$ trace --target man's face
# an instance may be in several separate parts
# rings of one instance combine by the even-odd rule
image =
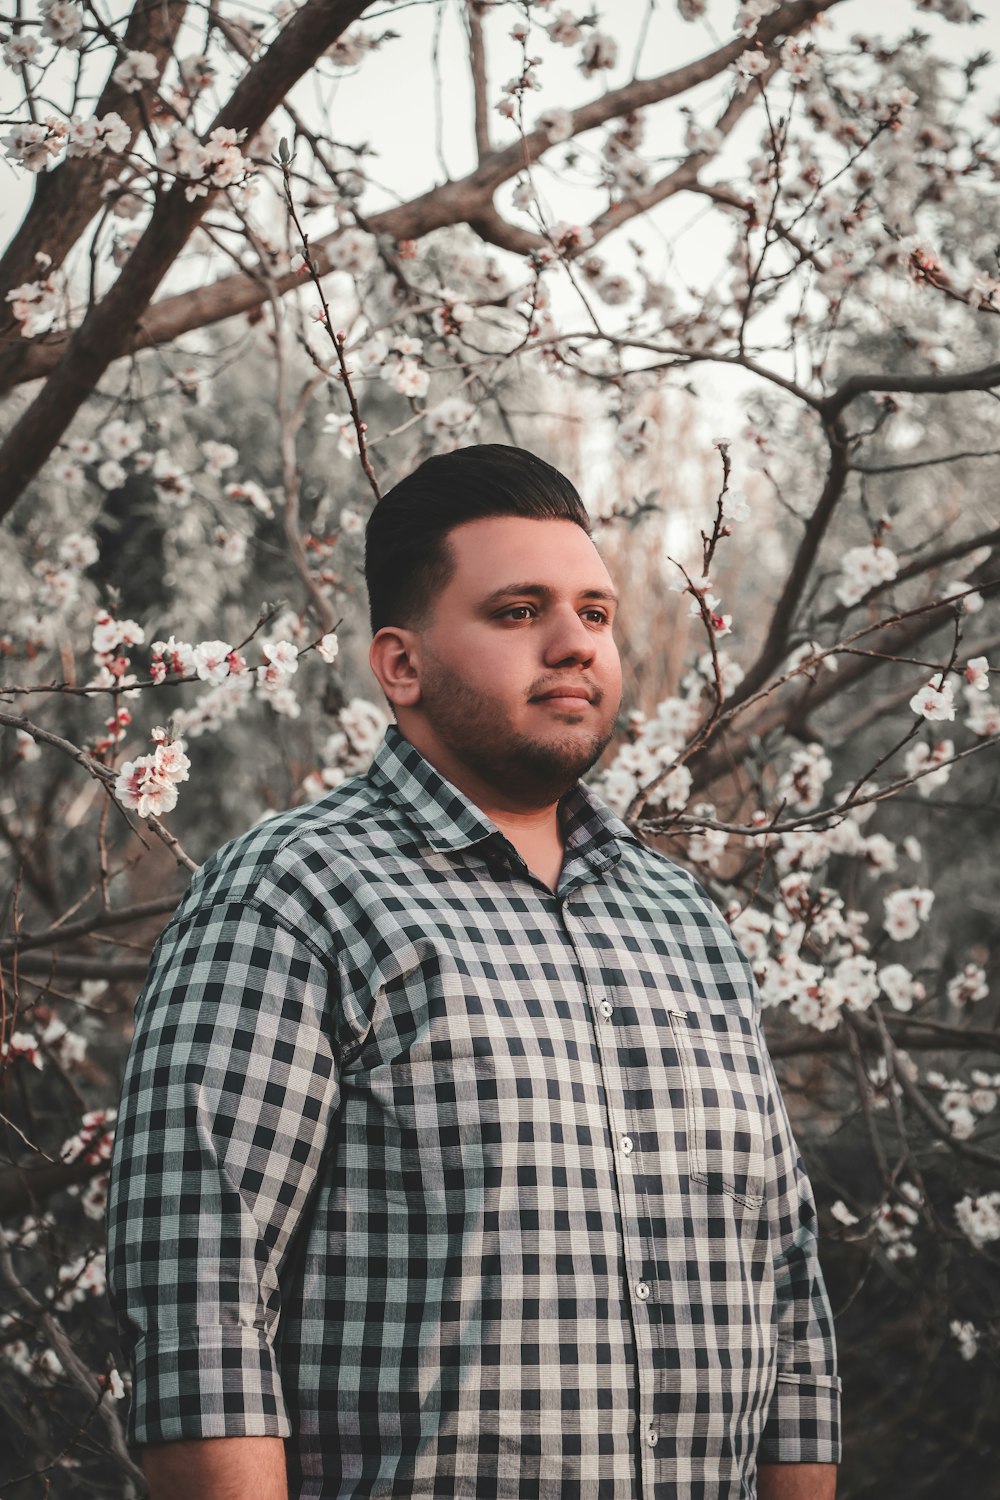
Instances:
[[[621,664],[612,631],[616,599],[613,583],[591,539],[573,522],[500,517],[471,521],[450,531],[447,541],[455,563],[452,577],[435,601],[428,625],[413,634],[420,693],[413,710],[418,747],[444,771],[466,769],[499,792],[538,805],[555,800],[595,763],[610,740],[621,698]]]

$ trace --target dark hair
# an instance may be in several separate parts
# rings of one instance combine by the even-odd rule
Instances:
[[[455,563],[447,543],[448,532],[466,522],[496,516],[570,520],[590,535],[590,519],[576,489],[562,473],[524,449],[500,444],[484,444],[430,457],[396,485],[376,504],[366,527],[365,572],[373,634],[386,625],[416,627],[425,621],[433,600],[451,578]]]

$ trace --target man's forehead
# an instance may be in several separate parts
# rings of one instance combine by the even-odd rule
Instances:
[[[559,589],[571,582],[578,591],[583,589],[614,595],[613,586],[607,569],[591,537],[574,521],[558,518],[531,518],[505,516],[484,518],[462,524],[449,532],[448,541],[455,565],[455,580],[475,588],[477,592],[526,591],[530,589]]]

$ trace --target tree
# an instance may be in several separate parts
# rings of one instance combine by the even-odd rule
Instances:
[[[365,766],[385,719],[365,695],[359,541],[365,503],[428,451],[491,437],[537,447],[589,485],[600,536],[628,581],[629,714],[595,784],[641,833],[693,867],[727,913],[757,972],[774,1052],[813,1162],[844,1319],[897,1297],[870,1369],[908,1369],[889,1345],[915,1338],[911,1294],[919,1294],[925,1389],[950,1412],[967,1398],[960,1361],[996,1362],[1000,1321],[990,1281],[1000,1230],[993,1128],[998,1090],[990,901],[969,900],[992,861],[1000,709],[992,693],[998,541],[989,427],[999,386],[996,164],[1000,119],[983,101],[988,55],[957,56],[976,17],[964,0],[912,0],[895,37],[851,33],[867,16],[852,0],[677,0],[678,18],[649,3],[605,23],[544,2],[404,5],[284,0],[258,21],[221,4],[140,6],[113,16],[77,0],[44,0],[4,21],[7,78],[20,86],[4,146],[35,191],[0,263],[4,302],[0,505],[9,537],[0,711],[10,791],[0,808],[10,879],[1,947],[5,1162],[1,1168],[4,1400],[19,1474],[68,1494],[94,1482],[136,1493],[116,1404],[124,1388],[98,1307],[101,1197],[129,1009],[154,939],[197,859],[271,807],[322,792]],[[457,178],[432,165],[418,186],[365,138],[376,118],[336,102],[424,37],[431,58],[414,69],[440,155],[468,90],[470,168]],[[856,1437],[848,1494],[912,1467],[905,1494],[946,1477],[983,1482],[973,1423],[955,1455],[931,1435],[912,1454]]]

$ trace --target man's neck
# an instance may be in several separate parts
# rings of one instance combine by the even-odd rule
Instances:
[[[531,872],[554,891],[557,886],[564,856],[564,843],[560,821],[558,800],[532,805],[506,792],[480,776],[474,770],[450,755],[445,747],[424,744],[418,731],[403,735],[442,776],[460,791],[495,824],[521,856]]]

